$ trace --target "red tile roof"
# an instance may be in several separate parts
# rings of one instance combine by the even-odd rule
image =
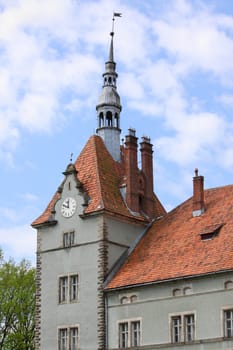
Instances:
[[[176,278],[193,276],[224,271],[233,269],[233,185],[213,189],[205,190],[205,213],[198,217],[192,217],[192,197],[188,200],[173,210],[161,219],[154,222],[129,256],[125,262],[107,286],[109,289],[141,284],[157,282]],[[210,233],[211,229],[215,233],[211,239],[202,239],[201,234]]]
[[[77,176],[79,180],[82,184],[84,189],[87,193],[90,201],[84,213],[87,214],[103,210],[130,218],[134,218],[143,221],[148,221],[142,216],[134,216],[127,207],[123,199],[119,189],[125,172],[124,169],[124,163],[115,162],[107,150],[103,141],[99,136],[93,135],[89,139],[82,151],[75,162],[75,167],[78,173]],[[43,214],[36,219],[32,224],[34,226],[43,224],[49,222],[52,218],[51,212],[56,202],[61,195],[57,192]],[[165,211],[158,198],[154,195],[154,204],[157,215],[158,216],[164,215]]]

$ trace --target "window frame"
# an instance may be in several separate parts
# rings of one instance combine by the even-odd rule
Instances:
[[[227,339],[229,339],[233,338],[233,305],[232,307],[228,307],[223,309],[222,311],[223,323],[223,337]],[[226,318],[226,315],[229,311],[231,314],[230,318]],[[227,321],[230,321],[231,323],[231,324],[230,328],[227,327]],[[226,334],[228,333],[228,329],[231,329],[230,330],[230,335]]]
[[[195,311],[191,311],[189,312],[175,313],[169,314],[169,321],[170,337],[170,341],[172,344],[181,343],[191,343],[195,341],[196,337],[196,313]],[[174,321],[178,321],[177,325]]]
[[[79,297],[79,275],[77,274],[73,274],[69,276],[69,300],[70,302],[74,302],[78,301]],[[73,279],[77,280],[76,281],[76,283],[72,283]]]
[[[70,274],[61,276],[58,277],[58,304],[62,304],[78,302],[79,300],[79,285],[80,277],[78,273],[74,273]],[[76,283],[71,282],[74,279],[76,279]],[[63,281],[67,281],[64,284]]]
[[[62,327],[58,329],[58,350],[68,350],[69,341],[68,340],[68,328],[66,327]],[[66,335],[62,335],[62,332],[66,333],[64,334]],[[63,341],[65,338],[65,343],[63,343],[62,339]]]
[[[57,332],[58,340],[58,350],[78,350],[79,348],[79,336],[80,332],[79,325],[75,324],[76,325],[63,326],[59,327]],[[65,348],[63,344],[61,344],[61,332],[64,331],[66,332],[66,337],[63,339],[66,339],[66,341]],[[76,334],[75,337],[76,338],[72,337],[72,336],[71,332],[74,331],[74,329]],[[76,339],[75,340],[75,343],[73,347],[72,343],[72,339]]]
[[[69,286],[68,280],[68,276],[60,276],[58,280],[58,300],[59,304],[67,303],[68,301],[68,284]]]
[[[118,343],[117,348],[123,349],[126,348],[141,346],[142,340],[142,318],[134,318],[132,319],[126,319],[117,321],[117,327]],[[133,326],[137,326],[134,329]]]
[[[71,231],[69,231],[63,232],[63,248],[69,248],[75,245],[75,231],[73,230]]]

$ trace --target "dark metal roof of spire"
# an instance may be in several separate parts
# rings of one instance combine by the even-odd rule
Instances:
[[[114,58],[113,47],[113,42],[114,32],[112,32],[110,33],[111,37],[111,40],[109,54],[109,62],[114,62]]]

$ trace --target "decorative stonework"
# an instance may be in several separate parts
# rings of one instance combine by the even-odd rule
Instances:
[[[106,330],[105,309],[105,303],[104,292],[103,287],[105,278],[107,273],[108,263],[108,251],[107,238],[108,232],[106,222],[103,216],[99,225],[99,231],[98,264],[98,274],[97,297],[97,301],[98,323],[97,327],[98,345],[98,350],[104,350],[106,347]]]
[[[41,280],[42,266],[41,248],[41,232],[42,231],[38,230],[37,237],[37,249],[36,270],[36,308],[35,325],[35,329],[36,333],[35,338],[35,350],[40,350],[41,336]]]

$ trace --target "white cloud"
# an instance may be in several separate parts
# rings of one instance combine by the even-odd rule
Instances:
[[[219,140],[222,140],[226,131],[225,126],[221,118],[216,115],[208,113],[200,113],[202,114],[190,115],[183,115],[176,126],[174,123],[174,128],[177,131],[171,136],[160,137],[157,141],[161,153],[164,157],[182,166],[186,166],[189,164],[198,163],[204,160],[207,161],[213,159],[214,153],[214,148],[218,149]]]
[[[26,225],[18,226],[7,228],[0,228],[0,247],[2,248],[5,258],[8,259],[13,257],[15,261],[19,261],[25,258],[29,260],[34,264],[35,264],[36,240],[36,232],[30,226]]]
[[[168,54],[181,61],[192,70],[195,69],[202,69],[206,71],[210,71],[217,75],[224,80],[229,71],[233,74],[233,41],[227,30],[229,27],[229,18],[216,15],[203,6],[198,8],[196,7],[190,8],[190,4],[188,11],[181,11],[179,6],[181,2],[175,3],[170,13],[166,13],[166,19],[156,20],[153,24],[154,33],[158,38],[158,44],[161,48],[166,50]],[[183,4],[188,4],[188,2],[182,1]]]
[[[11,2],[0,14],[1,27],[0,32],[0,64],[1,68],[0,97],[0,155],[10,158],[19,141],[20,135],[20,128],[27,129],[31,132],[41,131],[46,132],[54,131],[63,119],[62,111],[73,102],[73,94],[90,95],[90,85],[94,75],[101,69],[97,58],[87,53],[76,52],[79,48],[75,46],[81,36],[77,29],[77,23],[78,9],[83,7],[71,1],[61,1],[57,7],[57,1],[39,1],[33,0],[29,3],[24,1]],[[72,94],[65,99],[61,96],[64,92]]]
[[[98,96],[97,89],[101,90],[101,76],[108,53],[110,37],[112,9],[123,13],[123,17],[115,20],[114,54],[120,74],[118,82],[120,96],[124,99],[123,111],[135,116],[146,125],[146,118],[154,119],[151,131],[162,129],[161,137],[155,140],[161,163],[161,169],[159,179],[161,190],[168,193],[181,200],[190,192],[192,174],[189,173],[197,166],[202,170],[205,166],[214,164],[225,170],[233,167],[233,147],[231,117],[221,115],[222,108],[229,108],[233,105],[231,92],[233,73],[233,31],[232,16],[214,13],[214,2],[177,0],[166,2],[134,3],[119,0],[81,1],[65,0],[13,0],[2,2],[0,16],[0,157],[5,158],[8,164],[13,164],[13,155],[22,138],[24,131],[32,133],[39,132],[43,133],[52,132],[63,125],[73,112],[77,118],[88,118],[89,108],[94,111]],[[0,208],[0,215],[14,225],[12,228],[0,229],[0,247],[3,243],[13,256],[34,254],[35,231],[27,226],[16,224],[24,222],[29,210],[25,205],[21,211],[12,209]],[[22,196],[28,205],[37,198],[26,192]],[[171,163],[175,164],[176,172],[170,173]],[[141,6],[151,10],[146,13],[141,11]],[[212,102],[221,107],[214,113],[215,107]],[[33,159],[32,172],[37,168]],[[19,164],[31,164],[25,159]],[[167,207],[172,207],[171,203],[167,201]],[[128,118],[122,114],[124,121]]]

